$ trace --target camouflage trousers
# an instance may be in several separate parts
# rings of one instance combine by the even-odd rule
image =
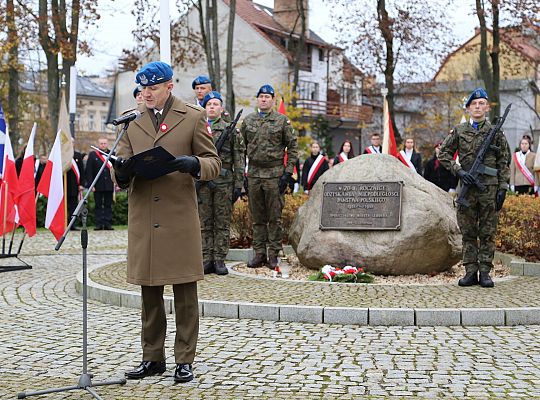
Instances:
[[[251,214],[253,222],[253,247],[256,253],[273,255],[277,256],[282,247],[283,230],[281,220],[281,216],[284,204],[284,195],[279,194],[279,177],[273,178],[261,178],[249,177],[248,182],[249,204]]]
[[[495,236],[497,228],[498,218],[498,213],[496,210],[496,200],[497,186],[490,185],[485,192],[481,192],[475,187],[470,188],[466,196],[466,200],[470,203],[469,207],[458,206],[457,215],[457,220],[462,234],[463,252],[463,263],[467,272],[484,271],[489,272],[493,266],[492,262],[495,250]]]
[[[232,201],[233,183],[219,184],[212,190],[206,185],[202,186],[198,193],[199,206],[198,207],[201,229],[203,257],[203,261],[224,260],[229,250],[230,228],[232,209]]]

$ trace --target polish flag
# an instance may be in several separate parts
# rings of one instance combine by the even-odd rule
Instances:
[[[286,109],[285,105],[284,100],[285,99],[281,98],[280,103],[278,108],[278,112],[283,115],[286,115]]]
[[[382,153],[391,155],[399,159],[404,162],[400,157],[395,139],[392,123],[389,112],[387,99],[384,95],[383,112],[383,134]]]
[[[0,210],[1,214],[0,219],[0,232],[2,235],[13,230],[18,222],[18,213],[15,201],[18,190],[18,180],[14,157],[8,129],[6,129],[4,148],[4,156],[2,169],[3,173],[3,178],[0,193]]]
[[[26,148],[19,178],[19,189],[16,201],[18,208],[20,224],[24,226],[29,237],[32,237],[36,232],[36,212],[35,189],[35,171],[34,148],[34,140],[38,124],[34,123]]]
[[[44,195],[48,199],[47,204],[45,227],[51,231],[58,241],[62,235],[65,227],[65,208],[64,201],[62,168],[61,147],[61,129],[57,134],[50,154],[37,189],[38,192]]]

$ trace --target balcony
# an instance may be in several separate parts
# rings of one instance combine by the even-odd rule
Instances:
[[[305,99],[299,99],[297,102],[297,107],[303,109],[303,116],[309,118],[315,118],[319,115],[323,115],[331,119],[339,119],[345,121],[349,121],[371,123],[372,119],[373,110],[371,106],[347,104],[339,102],[325,101]]]

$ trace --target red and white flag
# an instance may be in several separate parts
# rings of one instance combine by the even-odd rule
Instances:
[[[19,222],[27,231],[29,238],[36,234],[36,212],[35,189],[35,171],[34,148],[34,140],[38,124],[34,123],[26,148],[22,165],[19,177],[19,188],[16,201],[19,214]]]
[[[382,153],[391,155],[399,159],[399,153],[397,149],[397,145],[395,139],[392,123],[389,112],[387,99],[385,95],[383,106],[383,134]]]
[[[0,189],[0,234],[4,234],[13,230],[18,222],[18,213],[15,201],[17,196],[18,188],[18,180],[14,157],[8,130],[7,128],[6,130],[3,165],[3,179]]]
[[[61,141],[61,129],[57,134],[50,154],[37,189],[37,191],[48,198],[45,223],[45,227],[51,231],[57,240],[62,236],[65,226],[65,211],[62,172]]]

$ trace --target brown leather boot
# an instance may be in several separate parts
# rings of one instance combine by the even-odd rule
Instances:
[[[253,259],[251,259],[248,263],[248,267],[251,268],[257,268],[261,267],[265,264],[267,263],[267,259],[266,254],[258,253],[256,253]]]

